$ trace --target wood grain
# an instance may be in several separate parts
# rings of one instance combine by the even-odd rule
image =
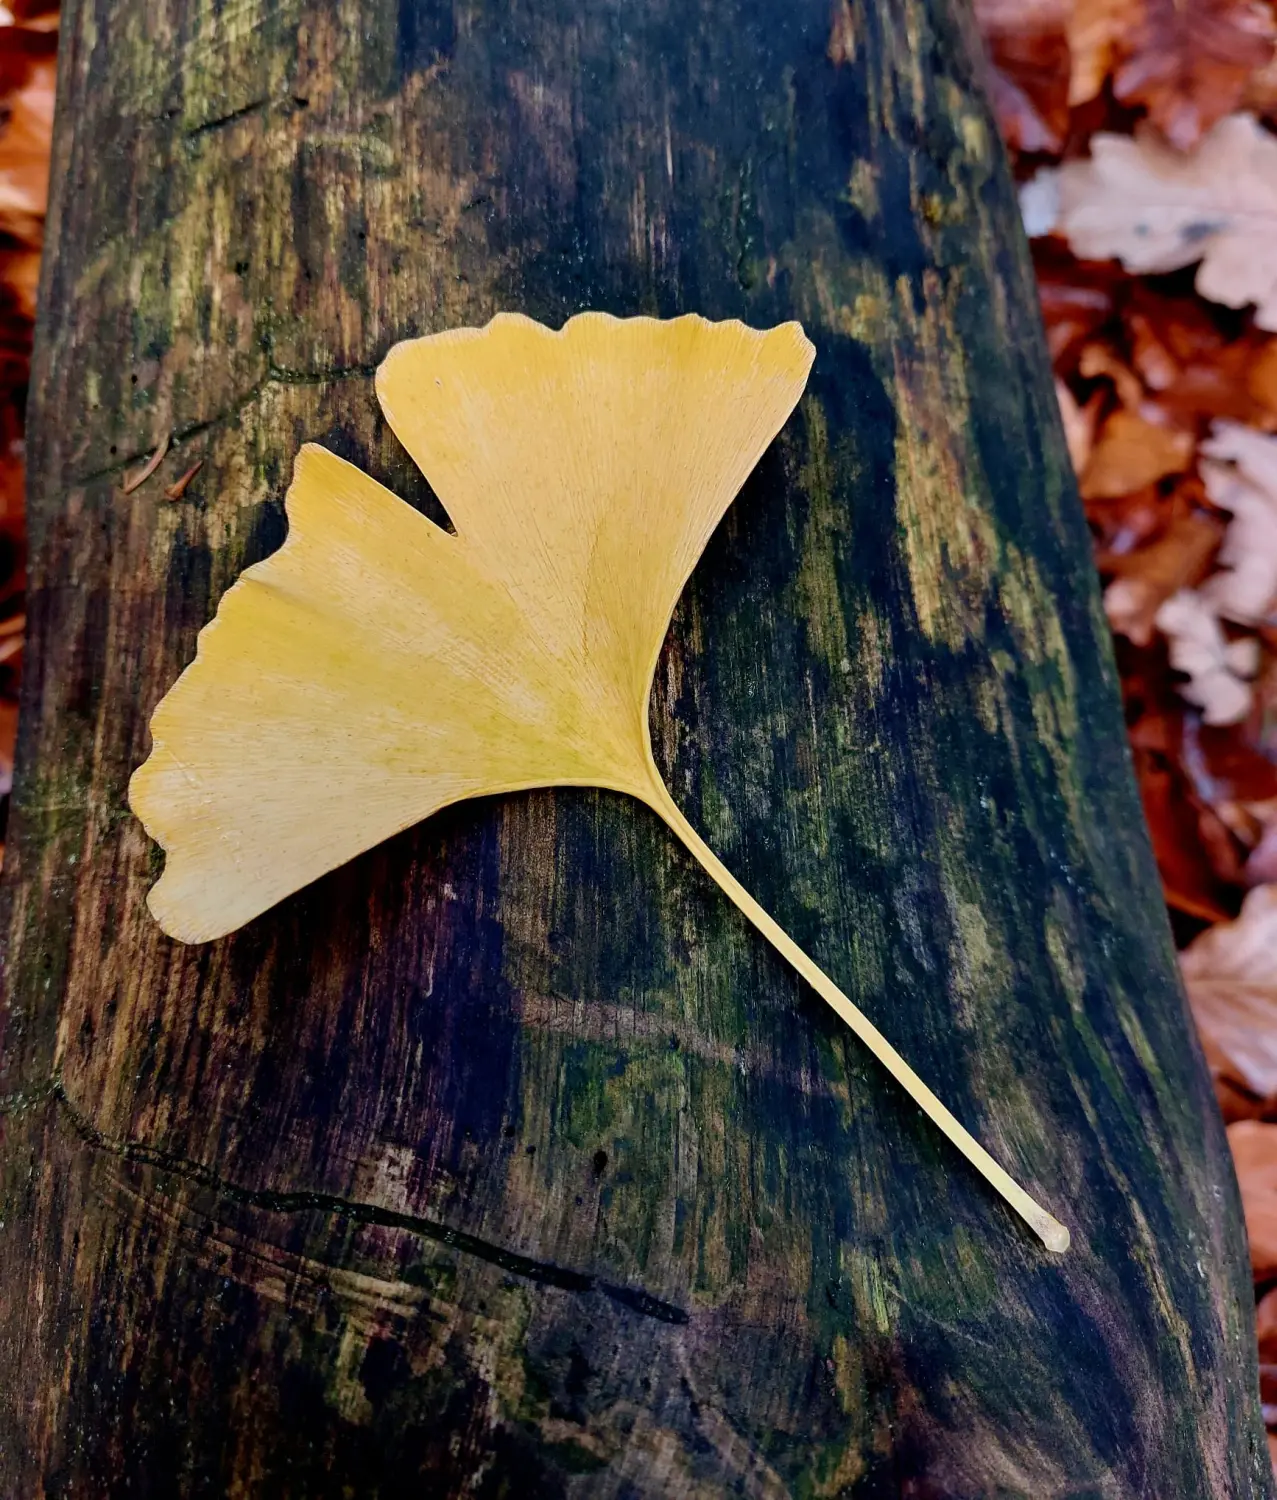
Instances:
[[[74,0],[67,12],[31,427],[31,633],[3,911],[4,993],[0,1013],[0,1490],[7,1495],[1255,1496],[1273,1493],[1256,1392],[1249,1279],[1228,1151],[1183,1001],[1126,755],[1115,677],[1056,410],[1011,186],[981,93],[971,25],[949,0],[540,0],[512,5],[480,0]],[[1043,1252],[642,807],[604,793],[535,794],[458,807],[334,873],[226,941],[185,949],[164,938],[142,904],[159,862],[124,803],[152,711],[238,570],[282,541],[282,490],[299,444],[321,439],[439,519],[437,503],[378,418],[370,373],[394,340],[515,309],[552,324],[581,309],[802,321],[819,349],[809,395],[716,534],[679,608],[657,679],[655,753],[681,807],[739,877],[1074,1236],[1068,1257]],[[120,486],[167,433],[172,445],[154,477],[126,496]],[[178,502],[163,488],[203,462]]]

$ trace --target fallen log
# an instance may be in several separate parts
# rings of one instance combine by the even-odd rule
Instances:
[[[31,406],[31,629],[4,900],[0,1070],[0,1491],[16,1495],[1270,1495],[1243,1233],[1224,1136],[1185,1008],[1129,766],[1107,635],[1056,409],[1012,187],[982,94],[971,22],[952,0],[489,5],[76,0],[65,15],[49,236]],[[1073,1233],[1066,1256],[1044,1250],[642,806],[607,792],[545,791],[455,807],[317,882],[226,940],[186,948],[164,937],[143,904],[162,860],[126,807],[127,778],[149,751],[148,720],[231,581],[283,540],[283,490],[300,443],[321,440],[441,521],[440,506],[380,418],[371,375],[395,340],[516,310],[553,324],[584,309],[803,323],[818,352],[807,396],[717,531],[679,606],[656,679],[653,746],[665,781],[696,830],[985,1144]]]

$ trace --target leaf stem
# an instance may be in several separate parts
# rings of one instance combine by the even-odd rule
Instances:
[[[846,1023],[934,1123],[1036,1233],[1050,1251],[1061,1253],[1069,1248],[1070,1231],[1027,1194],[962,1125],[870,1021],[732,875],[679,810],[653,765],[650,769],[650,786],[641,794],[728,897]]]

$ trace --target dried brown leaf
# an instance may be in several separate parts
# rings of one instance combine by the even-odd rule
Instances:
[[[21,455],[10,447],[7,452],[0,448],[0,539],[6,534],[13,535],[20,533],[22,520],[25,479],[25,468]],[[0,577],[0,593],[5,581]]]
[[[1201,445],[1201,473],[1211,502],[1232,515],[1220,552],[1221,570],[1203,586],[1202,595],[1222,617],[1243,623],[1258,624],[1268,619],[1277,590],[1277,438],[1261,434],[1233,422],[1216,422],[1212,436]]]
[[[1232,809],[1225,821],[1247,847],[1256,842],[1265,823],[1277,815],[1277,765],[1266,752],[1250,721],[1238,727],[1218,728],[1202,724],[1195,716],[1182,720],[1182,759],[1198,796],[1223,816],[1226,808]]]
[[[1134,138],[1101,132],[1091,140],[1091,159],[1069,162],[1059,169],[1060,209],[1059,228],[1076,254],[1089,259],[1117,258],[1132,273],[1166,272],[1201,261],[1195,284],[1200,295],[1233,308],[1256,303],[1255,319],[1260,328],[1277,329],[1277,139],[1250,115],[1236,114],[1218,122],[1190,157],[1181,156],[1148,131]]]
[[[1133,492],[1169,475],[1183,472],[1192,461],[1194,442],[1193,433],[1155,424],[1132,411],[1119,408],[1106,422],[1095,445],[1081,480],[1080,489],[1084,498],[1113,498]]]
[[[1132,346],[1132,363],[1140,378],[1149,390],[1160,393],[1172,387],[1181,373],[1181,366],[1155,324],[1149,318],[1133,312],[1125,319]]]
[[[1256,346],[1250,345],[1252,352],[1245,369],[1245,388],[1248,396],[1270,421],[1277,419],[1277,339],[1269,339]]]
[[[1271,1278],[1277,1271],[1277,1125],[1251,1120],[1244,1120],[1228,1126],[1228,1133],[1243,1203],[1253,1272],[1257,1280]]]
[[[5,0],[5,6],[17,22],[25,27],[32,27],[43,23],[56,27],[58,19],[58,0]]]
[[[1013,150],[1036,153],[1062,150],[1069,126],[1069,44],[1066,30],[1071,7],[1067,0],[976,0],[976,17],[986,41],[992,65],[989,81],[990,97],[1003,139]]]
[[[25,614],[17,614],[0,621],[0,664],[14,661],[21,653],[23,649],[26,620]]]
[[[1087,344],[1081,351],[1078,363],[1078,374],[1084,379],[1107,379],[1111,381],[1118,399],[1122,406],[1135,413],[1144,403],[1146,396],[1145,388],[1139,378],[1108,344],[1097,341]]]
[[[1152,485],[1115,499],[1088,501],[1085,511],[1094,531],[1097,560],[1102,572],[1121,572],[1121,559],[1127,558],[1152,544],[1174,524],[1173,502],[1169,504],[1159,485]]]
[[[1094,395],[1085,407],[1079,405],[1069,389],[1060,379],[1055,382],[1056,393],[1070,458],[1075,473],[1081,473],[1085,468],[1092,450],[1102,397]]]
[[[1142,15],[1140,0],[1076,0],[1068,27],[1068,35],[1071,57],[1071,71],[1069,85],[1069,104],[1076,107],[1096,97],[1103,88],[1117,59],[1121,43],[1132,34]]]
[[[1270,119],[1277,115],[1277,55],[1262,68],[1250,74],[1239,103],[1239,108]]]
[[[1248,893],[1238,919],[1220,924],[1203,933],[1180,955],[1181,970],[1198,1030],[1213,1051],[1215,1069],[1263,1099],[1277,1095],[1277,886],[1263,886]]]
[[[1165,533],[1153,544],[1124,555],[1107,554],[1099,559],[1102,569],[1118,575],[1105,591],[1104,606],[1113,630],[1146,647],[1153,638],[1155,617],[1162,604],[1177,591],[1197,583],[1218,546],[1221,533],[1218,524],[1197,512],[1182,513]]]
[[[52,59],[43,59],[32,65],[27,82],[7,99],[8,119],[0,133],[0,229],[34,249],[40,244],[47,201],[49,151],[52,123],[56,66]]]
[[[1267,823],[1246,862],[1245,875],[1248,883],[1257,887],[1277,882],[1277,817]]]
[[[1186,700],[1200,708],[1207,725],[1237,724],[1251,710],[1252,690],[1249,681],[1259,668],[1259,644],[1252,636],[1229,642],[1221,628],[1215,611],[1199,592],[1184,589],[1163,603],[1155,617],[1156,626],[1168,640],[1171,667],[1189,678],[1179,689]]]
[[[1140,795],[1167,902],[1172,907],[1192,917],[1212,922],[1230,917],[1228,888],[1217,876],[1203,840],[1204,811],[1195,805],[1182,771],[1165,755],[1136,748],[1135,760]]]
[[[30,322],[34,322],[36,311],[36,302],[41,256],[38,250],[12,250],[0,252],[0,283],[11,291],[16,309],[21,317]]]
[[[13,759],[18,721],[18,706],[13,700],[0,698],[0,797],[8,795],[12,785]]]
[[[1195,146],[1204,132],[1239,106],[1251,75],[1272,60],[1274,32],[1272,13],[1254,0],[1144,0],[1139,20],[1116,40],[1116,49],[1123,59],[1114,76],[1114,95],[1124,103],[1145,106],[1152,121],[1174,148],[1184,152]]]
[[[1111,263],[1082,263],[1073,257],[1060,240],[1038,239],[1033,246],[1040,304],[1052,359],[1058,374],[1068,374],[1075,352],[1113,316],[1115,305],[1115,290],[1126,278],[1119,267]]]
[[[1213,349],[1204,349],[1194,355],[1180,357],[1180,370],[1171,384],[1159,392],[1159,406],[1169,414],[1188,424],[1220,417],[1267,431],[1277,426],[1277,341],[1250,330],[1229,344],[1220,340]],[[1164,338],[1175,332],[1173,324],[1160,330]]]

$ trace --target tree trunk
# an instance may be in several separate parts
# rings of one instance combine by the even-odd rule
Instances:
[[[1114,670],[1052,391],[1012,187],[979,86],[972,26],[953,0],[398,0],[74,0],[66,17],[31,435],[32,620],[3,925],[0,1490],[6,1495],[1197,1496],[1270,1495],[1242,1229],[1224,1136],[1185,1008],[1125,748]],[[643,807],[607,793],[544,792],[460,806],[342,868],[227,940],[190,949],[166,940],[143,906],[160,858],[126,808],[127,777],[148,751],[147,723],[227,585],[283,538],[282,493],[300,442],[322,440],[437,517],[439,505],[380,419],[370,377],[394,340],[516,309],[555,325],[578,309],[803,321],[819,352],[808,396],[715,535],[672,625],[652,710],[658,761],[682,809],[749,889],[875,1021],[963,1121],[1074,1233],[1067,1256],[1046,1253]],[[168,456],[131,494],[121,482],[168,433]],[[180,499],[163,489],[202,462]]]

